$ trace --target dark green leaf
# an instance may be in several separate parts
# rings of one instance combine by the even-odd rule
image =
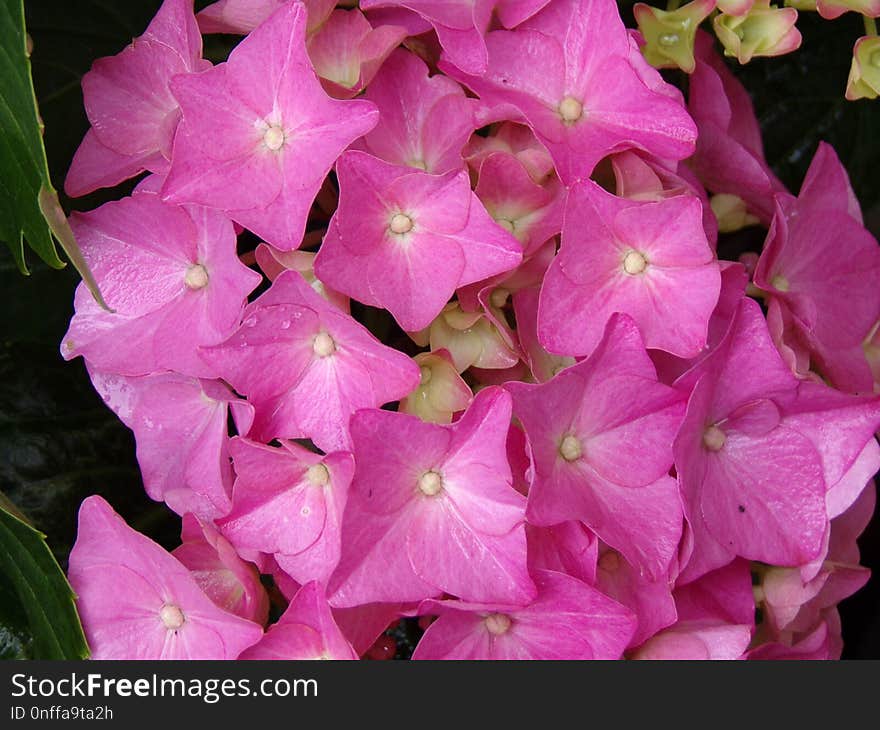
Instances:
[[[0,0],[0,236],[9,246],[20,269],[26,273],[23,238],[45,262],[59,269],[64,265],[58,257],[50,231],[41,213],[38,200],[42,189],[52,190],[41,134],[41,123],[38,116],[31,79],[24,22],[23,0]]]
[[[80,659],[88,657],[88,649],[74,604],[74,595],[61,569],[45,542],[45,536],[5,510],[0,508],[0,573],[3,583],[0,589],[8,622],[6,632],[0,636],[0,645],[6,651],[20,655],[26,653],[28,642],[19,624],[21,612],[25,613],[31,638],[29,656],[36,659]],[[21,608],[16,621],[16,605]]]
[[[42,122],[39,117],[32,80],[24,13],[23,0],[0,0],[0,239],[6,241],[20,270],[28,274],[24,253],[24,241],[47,263],[57,269],[65,265],[58,257],[53,238],[57,240],[99,304],[106,308],[98,287],[79,249],[51,181],[42,135]]]

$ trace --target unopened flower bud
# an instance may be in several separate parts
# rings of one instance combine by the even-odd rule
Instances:
[[[666,11],[641,3],[635,4],[633,11],[640,30],[645,40],[642,52],[647,61],[656,68],[672,68],[677,67],[690,74],[695,69],[694,46],[696,31],[702,21],[711,13],[715,6],[715,0],[695,0],[673,11]]]
[[[724,47],[726,56],[736,57],[741,64],[747,63],[754,57],[783,55],[797,49],[801,43],[801,35],[795,26],[798,11],[793,8],[779,8],[768,4],[754,7],[746,15],[736,16],[721,14],[715,17],[713,23],[716,34]]]
[[[853,52],[853,57],[845,94],[847,100],[868,99],[876,99],[880,93],[880,36],[865,36],[857,39]]]
[[[760,222],[758,218],[748,212],[746,202],[740,197],[736,195],[723,193],[712,196],[710,200],[710,205],[718,223],[720,233],[734,232],[746,227],[758,224]]]

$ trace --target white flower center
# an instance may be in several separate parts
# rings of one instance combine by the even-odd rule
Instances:
[[[583,115],[583,107],[582,103],[573,97],[567,96],[559,103],[558,111],[564,122],[571,124],[579,120]]]
[[[194,264],[187,269],[185,276],[185,282],[188,287],[193,290],[201,289],[208,285],[209,277],[207,271],[203,265],[199,264]]]
[[[413,220],[408,216],[401,213],[397,213],[392,218],[390,222],[389,227],[392,233],[400,235],[409,232],[413,227]]]
[[[623,267],[625,272],[630,275],[635,275],[643,273],[647,267],[647,261],[644,255],[636,251],[631,251],[626,254],[623,263]]]
[[[710,451],[715,452],[719,451],[724,446],[726,439],[726,434],[717,426],[711,425],[705,429],[702,440],[705,448]]]
[[[559,453],[565,460],[570,462],[579,459],[582,454],[582,446],[579,440],[575,436],[569,435],[561,441],[559,448]]]
[[[329,483],[330,478],[329,471],[323,462],[310,466],[306,473],[306,477],[310,484],[317,486],[323,486]]]
[[[264,133],[263,142],[268,149],[275,152],[281,149],[285,142],[285,135],[283,130],[280,126],[274,125],[268,128]]]
[[[426,366],[420,366],[420,385],[424,385],[429,384],[433,376],[431,368]]]
[[[177,630],[181,628],[185,622],[184,614],[178,606],[171,604],[164,604],[159,613],[160,618],[164,626],[169,630]]]
[[[432,497],[437,495],[443,488],[443,481],[441,475],[434,471],[426,471],[420,478],[418,484],[419,489],[424,495]]]
[[[331,336],[325,332],[321,332],[316,335],[313,341],[313,350],[316,355],[323,358],[331,355],[335,352],[336,348],[335,342]]]
[[[658,41],[659,45],[666,47],[671,47],[675,45],[679,42],[680,38],[679,34],[673,33],[668,33],[659,35]]]
[[[488,631],[494,635],[503,635],[510,629],[512,622],[511,618],[508,615],[499,613],[494,613],[489,615],[485,619],[485,624]]]
[[[790,284],[786,277],[780,274],[773,277],[771,281],[771,286],[779,291],[784,292],[789,292]]]

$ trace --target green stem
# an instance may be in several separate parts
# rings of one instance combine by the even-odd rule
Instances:
[[[672,12],[678,9],[681,3],[681,0],[667,0],[667,11]]]
[[[877,24],[875,19],[867,16],[863,16],[863,18],[866,35],[871,36],[877,36],[878,34]]]

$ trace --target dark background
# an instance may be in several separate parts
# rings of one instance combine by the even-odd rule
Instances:
[[[179,543],[179,521],[165,507],[148,500],[141,486],[132,435],[94,393],[81,360],[63,362],[58,347],[72,313],[73,292],[78,280],[73,269],[52,271],[30,256],[31,277],[21,277],[9,255],[0,255],[0,288],[5,312],[0,320],[0,488],[44,533],[63,567],[75,536],[76,511],[83,497],[96,493],[104,495],[132,526],[171,548]],[[752,94],[764,134],[768,162],[792,191],[796,191],[819,140],[833,144],[848,170],[871,231],[877,236],[880,224],[880,101],[848,102],[843,98],[854,40],[863,34],[861,17],[851,14],[831,23],[814,14],[802,13],[798,25],[805,37],[800,51],[777,59],[758,59],[735,69]],[[28,28],[34,42],[32,63],[53,183],[60,188],[74,151],[88,126],[82,105],[80,80],[95,58],[114,54],[143,30],[161,3],[156,0],[25,0]],[[880,658],[880,519],[875,518],[860,541],[864,562],[875,574],[862,591],[841,605],[846,658]],[[722,258],[733,258],[744,249],[759,250],[762,235],[723,239],[719,248]],[[75,200],[61,199],[66,210],[87,210],[121,194],[118,190]],[[205,54],[213,60],[223,60],[233,40],[208,37]],[[0,656],[17,652],[25,638],[0,629]],[[628,3],[621,3],[628,26],[633,27]],[[686,84],[682,74],[669,74],[671,82]]]

